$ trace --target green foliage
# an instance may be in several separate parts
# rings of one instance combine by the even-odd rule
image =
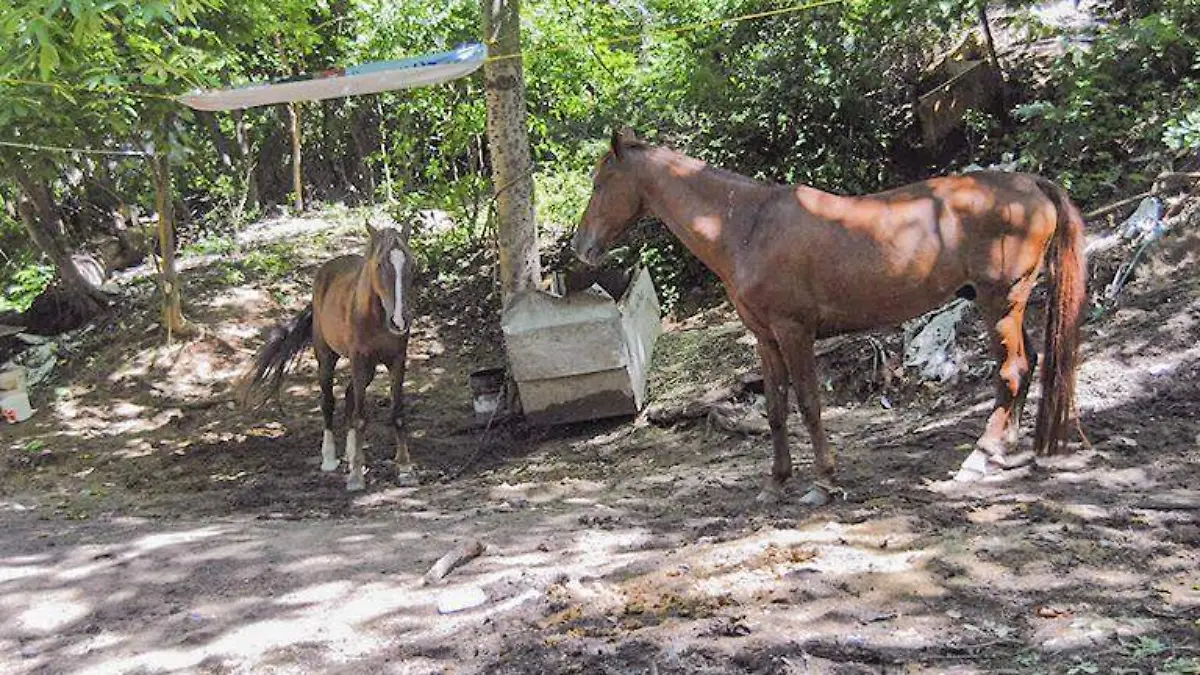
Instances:
[[[587,205],[591,193],[592,185],[590,172],[565,169],[540,173],[535,176],[537,219],[543,228],[549,230],[551,234],[561,234],[565,232],[573,231]]]
[[[1200,150],[1200,108],[1196,108],[1167,123],[1163,136],[1163,143],[1172,150],[1183,152]]]
[[[0,268],[0,285],[3,289],[3,293],[0,297],[0,312],[24,312],[34,300],[54,279],[54,267],[38,261],[28,254],[10,261]]]
[[[1113,22],[1102,26],[1091,44],[1073,44],[1054,65],[1050,76],[1053,87],[1044,92],[1043,97],[1015,108],[1014,115],[1022,125],[1016,135],[1024,169],[1056,176],[1083,203],[1106,198],[1144,183],[1171,161],[1165,156],[1157,167],[1147,165],[1143,171],[1129,171],[1128,164],[1133,157],[1163,155],[1165,150],[1186,151],[1200,146],[1200,117],[1193,115],[1200,107],[1200,6],[1186,0],[1148,3],[1150,11],[1130,21]]]
[[[222,236],[215,236],[201,239],[182,248],[181,251],[184,255],[225,255],[234,253],[238,250],[238,246],[235,240],[230,237]]]
[[[292,251],[290,247],[276,244],[262,248],[258,248],[248,253],[241,262],[241,266],[254,277],[266,280],[277,280],[282,278],[294,269],[295,265],[292,258]]]
[[[540,0],[524,3],[522,29],[538,220],[548,238],[561,240],[574,228],[590,193],[591,171],[613,126],[629,123],[639,134],[733,170],[766,180],[807,183],[841,193],[863,193],[931,174],[914,121],[911,95],[926,65],[976,20],[976,3],[965,0],[849,0],[839,5],[733,23],[721,19],[786,7],[780,0]],[[236,85],[333,67],[442,50],[479,38],[479,0],[346,0],[338,2],[193,0],[16,0],[0,7],[0,136],[47,144],[130,149],[167,148],[182,201],[200,217],[181,227],[186,253],[232,253],[234,230],[257,212],[247,198],[251,174],[261,183],[265,208],[285,194],[291,152],[277,107],[202,118],[163,98],[199,87]],[[1200,6],[1193,0],[1147,0],[1107,9],[1092,41],[1074,44],[1050,69],[1047,82],[1014,106],[1015,132],[988,113],[970,112],[965,119],[965,137],[979,164],[1015,153],[1023,168],[1057,177],[1083,202],[1110,197],[1200,150]],[[307,188],[317,199],[375,201],[391,193],[400,212],[441,208],[458,224],[453,231],[413,241],[421,260],[453,277],[469,272],[457,258],[481,249],[489,230],[492,188],[485,139],[486,115],[482,74],[442,85],[301,106]],[[152,191],[143,158],[90,158],[0,148],[0,193],[18,170],[49,178],[59,198],[86,201],[88,183],[67,176],[103,176],[123,201],[152,210]],[[660,226],[636,228],[617,261],[648,265],[668,308],[715,279]],[[285,274],[283,254],[228,266],[229,281]],[[1033,37],[1057,37],[1060,32],[1017,13],[1011,25]],[[4,83],[3,78],[43,81],[42,87]],[[243,162],[234,140],[239,130],[249,153]],[[216,149],[230,144],[228,162]]]

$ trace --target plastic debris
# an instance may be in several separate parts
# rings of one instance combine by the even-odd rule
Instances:
[[[956,328],[970,304],[965,299],[956,299],[935,312],[912,323],[906,332],[903,363],[905,367],[918,367],[923,378],[945,382],[956,377],[962,368],[964,355],[955,345]]]
[[[1121,293],[1145,251],[1151,244],[1162,238],[1167,229],[1163,216],[1163,203],[1156,197],[1146,197],[1135,211],[1117,230],[1116,235],[1120,241],[1130,242],[1136,246],[1133,256],[1118,269],[1113,279],[1105,289],[1104,298],[1112,302]]]
[[[31,388],[46,379],[53,370],[57,362],[58,343],[21,333],[17,337],[31,346],[12,360],[2,365],[0,369],[9,369],[15,366],[24,366],[26,373],[26,386]]]

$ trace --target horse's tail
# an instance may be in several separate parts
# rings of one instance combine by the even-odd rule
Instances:
[[[1087,276],[1083,217],[1064,190],[1052,182],[1038,178],[1038,186],[1053,202],[1057,211],[1057,223],[1047,251],[1047,280],[1049,293],[1046,321],[1042,376],[1042,393],[1035,427],[1034,450],[1038,455],[1055,454],[1062,450],[1066,442],[1067,426],[1075,412],[1076,373],[1079,363],[1080,328],[1087,298]]]
[[[313,329],[313,308],[311,304],[292,319],[277,325],[270,332],[265,343],[256,355],[250,369],[242,376],[235,393],[235,397],[239,404],[252,409],[259,407],[273,396],[278,396],[286,372],[301,352],[312,341]]]

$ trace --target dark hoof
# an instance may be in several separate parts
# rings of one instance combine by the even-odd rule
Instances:
[[[831,490],[818,484],[813,484],[801,498],[800,503],[806,506],[815,507],[823,506],[829,503],[832,497]]]
[[[420,481],[413,465],[409,464],[401,467],[397,467],[395,477],[395,484],[399,487],[416,487],[420,485]]]
[[[756,502],[763,504],[777,504],[781,502],[783,498],[783,487],[772,480],[768,480],[756,498]]]

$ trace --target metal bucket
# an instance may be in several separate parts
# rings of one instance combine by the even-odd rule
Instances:
[[[478,417],[489,417],[496,414],[502,403],[502,397],[505,380],[505,369],[501,367],[476,370],[469,375],[468,383],[472,393],[474,411]]]

